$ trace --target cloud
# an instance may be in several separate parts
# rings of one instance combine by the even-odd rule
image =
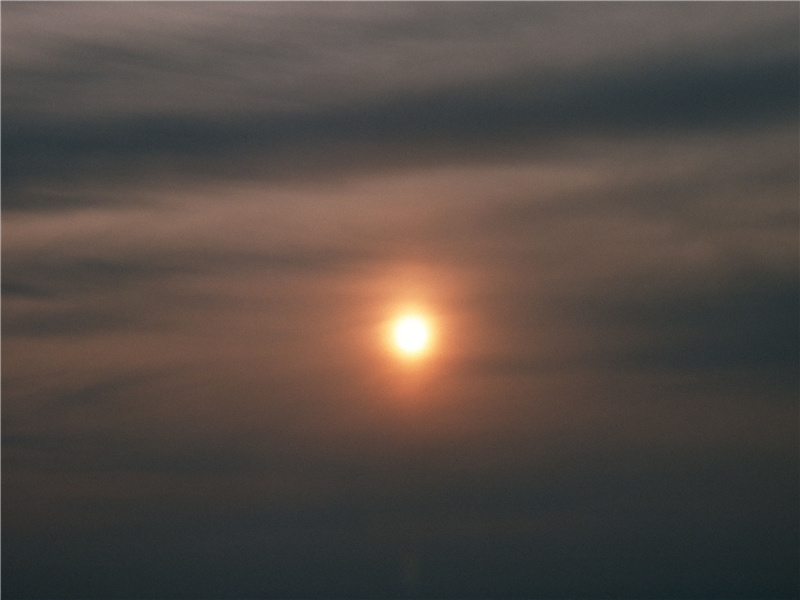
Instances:
[[[799,321],[800,289],[793,273],[771,275],[763,271],[742,269],[727,281],[701,289],[687,289],[684,284],[679,290],[664,291],[653,297],[635,295],[590,299],[575,302],[569,312],[588,325],[601,327],[597,336],[599,340],[632,335],[632,342],[628,348],[617,350],[599,347],[598,360],[602,356],[612,364],[618,361],[645,366],[684,369],[722,368],[726,369],[771,368],[788,375],[796,384],[797,374],[792,368],[800,359],[800,348],[795,330],[787,325]]]
[[[374,164],[378,147],[378,164],[395,161],[413,149],[418,164],[436,156],[442,161],[442,148],[450,152],[465,144],[471,153],[489,154],[495,145],[532,143],[532,147],[548,148],[564,135],[606,134],[612,132],[668,131],[737,126],[750,122],[796,122],[797,108],[794,99],[799,92],[796,55],[748,65],[664,64],[620,72],[599,72],[571,79],[527,76],[416,95],[400,95],[388,101],[305,114],[260,114],[231,118],[205,118],[152,115],[136,117],[55,122],[16,121],[12,113],[4,119],[4,183],[9,190],[32,177],[48,179],[116,173],[133,176],[143,170],[158,173],[171,170],[221,175],[297,176],[297,160],[303,163],[302,173],[347,167],[362,162]],[[11,210],[30,206],[26,197],[10,194]],[[33,205],[47,206],[40,196],[33,196]]]
[[[418,564],[420,595],[443,597],[781,596],[797,588],[797,322],[798,6],[790,4],[576,4],[8,3],[3,5],[3,472],[6,545],[4,593],[14,597],[396,596],[403,592],[403,565]],[[406,302],[425,306],[439,326],[439,347],[417,372],[395,363],[381,336],[382,323]]]
[[[744,5],[719,13],[713,7],[608,9],[570,6],[558,11],[536,6],[484,8],[343,6],[312,10],[255,4],[227,12],[208,4],[187,16],[169,6],[131,9],[130,18],[120,24],[117,9],[7,7],[4,48],[3,181],[6,211],[37,207],[79,206],[88,199],[31,191],[24,182],[47,180],[141,178],[142,173],[159,180],[176,172],[188,177],[308,177],[316,173],[368,165],[422,164],[478,154],[486,159],[511,144],[515,151],[553,151],[562,135],[610,134],[739,126],[747,122],[796,122],[798,86],[797,42],[787,28],[793,7],[776,5],[756,13]],[[610,26],[633,19],[623,42],[605,34],[597,19]],[[692,13],[692,26],[678,35],[677,30],[685,12]],[[238,75],[230,61],[239,61],[253,76]],[[90,104],[62,110],[71,101]],[[563,40],[576,39],[565,54]],[[377,76],[385,72],[401,73],[400,77]]]
[[[794,37],[790,22],[797,12],[792,6],[776,5],[757,11],[748,6],[721,9],[713,6],[662,7],[580,6],[558,8],[536,5],[477,7],[390,5],[277,6],[257,4],[228,7],[205,5],[188,12],[168,5],[127,8],[123,20],[118,7],[85,8],[80,6],[36,8],[10,6],[5,9],[4,70],[12,85],[4,90],[5,109],[43,114],[104,113],[114,115],[148,112],[317,110],[321,107],[369,102],[408,91],[423,92],[444,86],[459,86],[471,81],[493,81],[499,75],[588,71],[600,65],[647,62],[701,56],[713,62],[791,52]],[[43,100],[52,92],[63,99],[57,110]]]

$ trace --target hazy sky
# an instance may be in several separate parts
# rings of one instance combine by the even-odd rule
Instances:
[[[799,3],[619,3],[3,2],[2,11],[2,588],[3,598],[788,598],[798,594],[800,557],[798,194]],[[436,343],[424,360],[405,362],[386,344],[384,324],[406,306],[418,307],[435,323]]]

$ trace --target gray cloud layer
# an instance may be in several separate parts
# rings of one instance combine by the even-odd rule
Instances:
[[[445,3],[379,5],[354,3],[286,5],[204,3],[186,11],[166,3],[142,7],[126,6],[123,13],[114,6],[54,5],[44,9],[21,4],[9,5],[4,12],[7,25],[4,41],[4,74],[10,83],[4,94],[5,108],[40,115],[137,115],[149,112],[172,113],[307,111],[332,106],[369,102],[404,94],[520,76],[581,77],[621,66],[698,62],[714,64],[759,62],[792,53],[794,6],[775,3],[767,10],[748,3],[735,6],[640,6],[621,4],[565,6],[504,3],[458,6]],[[50,93],[62,100],[56,107],[45,99]]]
[[[95,9],[74,5],[37,10],[23,4],[7,7],[4,61],[3,169],[6,188],[27,176],[70,176],[78,172],[140,171],[160,162],[189,169],[198,164],[223,174],[240,171],[246,161],[251,171],[285,173],[305,161],[318,168],[329,163],[358,162],[395,148],[382,162],[394,162],[412,150],[428,161],[431,144],[444,145],[448,153],[466,142],[477,152],[493,152],[497,141],[543,142],[568,132],[687,128],[796,117],[798,51],[792,28],[793,6],[777,4],[759,11],[747,4],[724,8],[692,5],[676,10],[666,6],[576,5],[556,9],[547,5],[450,6],[446,5],[303,5],[293,9],[265,4],[225,6],[208,3],[195,7],[189,20],[169,4],[133,9],[122,19],[110,5]],[[629,24],[623,37],[609,34],[611,24]],[[240,61],[253,72],[248,78],[229,62]]]
[[[396,597],[786,597],[798,589],[798,307],[798,4],[779,3],[208,3],[4,3],[2,7],[3,395],[4,594],[10,597]],[[377,327],[404,301],[426,305],[440,324],[441,344],[426,371],[404,372],[384,346]]]

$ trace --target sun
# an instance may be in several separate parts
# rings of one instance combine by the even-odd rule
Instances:
[[[429,346],[431,337],[431,329],[428,320],[421,316],[415,314],[402,316],[394,322],[392,329],[392,339],[395,346],[398,351],[405,356],[411,358],[420,356],[425,353]]]

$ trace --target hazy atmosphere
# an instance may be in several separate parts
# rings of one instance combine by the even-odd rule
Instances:
[[[392,598],[796,598],[800,587],[799,344],[800,335],[798,130],[800,3],[613,3],[2,2],[2,594],[5,599]],[[395,343],[391,323],[412,312],[425,323],[419,351]]]

